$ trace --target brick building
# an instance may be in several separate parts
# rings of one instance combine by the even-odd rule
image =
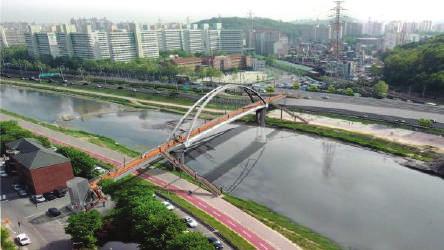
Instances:
[[[50,192],[57,188],[66,187],[66,182],[74,177],[70,159],[67,158],[49,149],[45,148],[36,141],[28,138],[23,138],[6,144],[7,153],[10,157],[10,161],[8,162],[9,168],[14,169],[20,177],[23,183],[28,187],[30,192],[37,194],[42,194],[46,192]]]

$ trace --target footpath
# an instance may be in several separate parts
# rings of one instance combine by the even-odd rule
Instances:
[[[215,197],[207,191],[171,173],[157,169],[151,169],[140,176],[156,185],[161,186],[175,192],[178,195],[200,209],[209,214],[229,228],[243,237],[258,249],[279,249],[288,250],[301,248],[280,234],[245,212],[219,197]],[[9,120],[16,120],[20,126],[42,136],[46,137],[52,142],[77,148],[91,155],[116,166],[122,166],[125,158],[128,161],[131,157],[125,155],[72,136],[67,135],[27,121],[0,113],[0,121]],[[187,190],[193,190],[192,196],[187,194]]]

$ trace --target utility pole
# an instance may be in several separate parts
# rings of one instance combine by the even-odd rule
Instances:
[[[332,23],[333,36],[332,39],[332,46],[335,57],[338,62],[339,62],[339,58],[340,52],[342,45],[342,37],[341,33],[342,29],[342,25],[344,24],[343,18],[342,11],[345,10],[342,6],[343,1],[341,0],[336,0],[338,1],[334,1],[335,5],[335,6],[332,10],[331,8],[333,18]]]

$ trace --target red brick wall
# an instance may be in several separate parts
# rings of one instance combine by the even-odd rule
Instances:
[[[61,187],[66,187],[66,181],[71,179],[74,177],[73,174],[72,167],[70,162],[65,162],[67,163],[58,164],[50,166],[37,169],[33,169],[31,172],[34,185],[34,190],[36,194],[40,194],[52,191],[56,188]]]

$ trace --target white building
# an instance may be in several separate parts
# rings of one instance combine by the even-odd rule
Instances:
[[[200,30],[195,27],[197,29],[188,29],[184,30],[184,50],[190,53],[201,53],[205,51],[204,44],[204,30]]]
[[[136,41],[135,36],[133,32],[109,32],[108,35],[108,41],[110,54],[112,61],[130,61],[136,59],[138,56],[138,50],[136,46]]]
[[[78,57],[84,59],[105,59],[110,58],[110,55],[108,42],[107,33],[103,32],[92,32],[88,33],[70,33],[71,39],[73,52],[73,56]]]
[[[159,48],[157,36],[157,32],[155,31],[143,31],[141,32],[140,33],[140,40],[142,55],[141,57],[156,58],[160,57],[159,56]]]

